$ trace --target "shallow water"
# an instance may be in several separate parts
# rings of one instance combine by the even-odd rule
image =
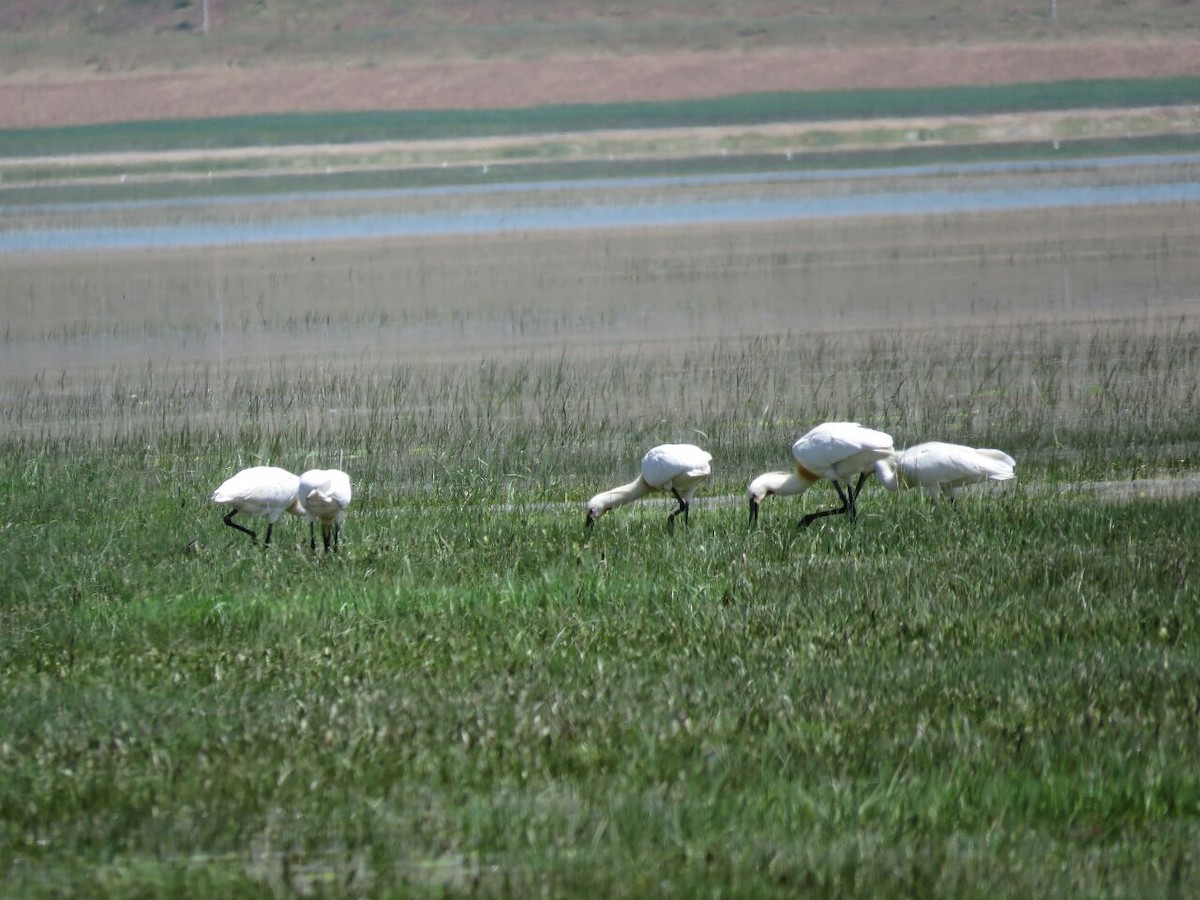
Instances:
[[[1194,168],[1200,156],[1184,155],[1048,162],[896,167],[889,169],[649,178],[450,187],[423,189],[291,193],[278,195],[25,205],[6,208],[0,235],[0,253],[187,248],[408,237],[451,236],[743,224],[845,217],[904,216],[1200,202],[1200,184]]]

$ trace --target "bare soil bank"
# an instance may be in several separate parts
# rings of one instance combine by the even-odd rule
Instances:
[[[17,72],[0,80],[0,128],[27,128],[123,121],[367,109],[509,108],[549,104],[645,101],[723,96],[754,92],[997,84],[1056,80],[1200,75],[1200,44],[1193,41],[1139,43],[1072,43],[882,48],[874,47],[799,49],[794,51],[697,53],[567,60],[561,59],[357,67],[328,65],[190,68],[182,71],[110,76],[60,72]]]

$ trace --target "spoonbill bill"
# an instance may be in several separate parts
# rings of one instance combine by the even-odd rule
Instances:
[[[232,520],[239,511],[251,515],[265,515],[268,521],[263,547],[270,546],[273,526],[284,511],[301,517],[305,513],[300,505],[298,495],[300,479],[296,475],[282,468],[270,466],[257,466],[241,470],[218,487],[211,497],[212,502],[230,508],[223,520],[225,524],[249,535],[252,539],[258,540],[255,531]]]
[[[689,504],[697,488],[708,479],[711,473],[711,454],[692,444],[663,444],[650,449],[641,460],[641,473],[632,482],[595,495],[587,504],[586,528],[590,530],[596,520],[606,512],[655,492],[663,492],[672,495],[679,505],[667,518],[668,531],[673,531],[675,517],[682,512],[684,523],[688,522]]]
[[[1000,450],[983,448],[979,449],[945,442],[926,442],[908,448],[890,458],[883,459],[876,463],[875,472],[880,483],[888,490],[897,491],[903,488],[919,487],[932,497],[947,495],[953,504],[958,493],[965,486],[983,481],[1006,481],[1015,478],[1015,459]]]
[[[856,518],[856,499],[866,478],[880,460],[891,458],[894,453],[893,439],[888,434],[850,422],[827,422],[815,427],[798,439],[792,446],[792,455],[795,463],[794,472],[767,472],[753,479],[747,489],[749,504],[749,523],[752,528],[757,522],[759,508],[766,497],[773,495],[800,495],[822,479],[831,481],[842,503],[841,507],[822,510],[804,515],[799,527],[807,527],[812,521],[825,516],[847,513],[852,521]],[[849,479],[858,474],[857,484],[851,487]]]
[[[315,552],[315,522],[320,520],[325,551],[338,550],[341,526],[351,501],[352,493],[350,477],[344,472],[336,469],[324,470],[313,469],[302,473],[298,478],[300,503],[310,522],[310,549]]]

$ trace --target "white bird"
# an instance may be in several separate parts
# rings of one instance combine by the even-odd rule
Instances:
[[[937,442],[927,442],[908,448],[892,457],[878,461],[875,467],[876,477],[887,490],[897,491],[903,488],[920,487],[931,496],[948,495],[953,505],[958,492],[965,486],[986,480],[1005,481],[1015,478],[1015,460],[1004,452],[993,449],[978,449],[956,444]]]
[[[304,515],[298,499],[299,477],[284,469],[271,466],[257,466],[241,470],[218,487],[211,497],[213,503],[230,507],[223,520],[225,524],[249,535],[253,539],[257,539],[256,532],[234,521],[233,518],[239,511],[250,515],[264,515],[268,518],[264,547],[270,544],[273,526],[284,511],[300,516]]]
[[[315,552],[315,522],[320,520],[325,551],[330,551],[331,543],[334,551],[338,550],[341,526],[351,501],[352,493],[350,477],[344,472],[336,469],[324,470],[313,469],[299,475],[299,492],[300,502],[310,521],[310,549]]]
[[[642,459],[640,475],[630,483],[595,495],[587,504],[586,527],[590,530],[596,520],[609,510],[641,498],[653,492],[670,493],[680,505],[668,516],[668,530],[673,532],[674,520],[682,512],[685,525],[688,520],[689,504],[697,488],[708,479],[711,473],[711,454],[692,444],[663,444],[650,449]]]
[[[827,422],[813,428],[793,444],[791,452],[796,465],[793,472],[769,472],[754,478],[748,486],[749,522],[751,528],[756,524],[761,503],[768,495],[800,495],[820,480],[826,479],[832,482],[843,504],[840,508],[822,510],[805,515],[800,523],[803,528],[820,517],[848,513],[852,522],[856,517],[856,499],[866,478],[873,470],[878,461],[889,458],[894,454],[893,440],[889,434],[847,422]],[[849,478],[857,474],[859,478],[856,485],[851,489]]]

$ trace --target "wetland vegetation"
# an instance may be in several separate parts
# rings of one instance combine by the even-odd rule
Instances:
[[[1200,217],[1194,203],[244,245],[0,253],[0,881],[7,896],[1194,896],[1200,891]],[[600,12],[595,4],[35,4],[7,8],[0,57],[29,90],[13,93],[67,121],[108,121],[153,95],[123,92],[139,80],[250,71],[265,97],[298,87],[306,114],[199,119],[226,102],[192,103],[195,120],[0,131],[0,226],[7,231],[162,228],[199,220],[216,229],[311,213],[364,216],[412,197],[351,192],[686,173],[775,172],[1143,154],[1179,155],[1132,180],[1195,182],[1194,15],[1188,4],[1135,1],[1069,9],[1000,1],[714,5],[668,0]],[[642,104],[519,103],[534,72],[516,69],[501,97],[510,111],[329,112],[415,64],[613,57],[623,67],[696,54],[772,65],[805,49],[929,46],[935,52],[888,59],[887,88]],[[898,447],[932,438],[1001,448],[1017,457],[1017,483],[975,491],[954,510],[868,483],[858,517],[797,531],[802,513],[833,502],[828,486],[764,505],[759,529],[746,530],[745,485],[821,419],[853,419],[894,434]],[[279,523],[268,552],[225,526],[208,497],[245,465],[338,466],[355,480],[339,554],[310,554],[307,526]],[[1187,75],[1010,86],[1012,67],[973,71],[996,85],[913,91],[898,59],[926,61],[979,40],[1043,49],[1039,71],[1081,72],[1080,56],[1179,55]],[[608,514],[585,536],[584,503],[596,491],[629,480],[647,447],[664,441],[698,443],[715,455],[713,478],[673,537],[664,500]],[[951,116],[1047,113],[1054,123],[999,140]],[[336,70],[361,70],[339,97],[312,89]],[[1047,182],[1102,184],[1115,175],[1044,172]],[[538,203],[577,204],[589,195],[541,186]],[[832,175],[806,191],[845,194],[860,188]],[[994,177],[944,172],[941,189]],[[770,124],[806,124],[804,143]],[[590,196],[643,190],[600,182]]]
[[[1,491],[7,567],[0,655],[3,880],[14,894],[269,894],[723,896],[1073,895],[1188,894],[1198,882],[1200,663],[1194,546],[1200,515],[1194,496],[1112,498],[1078,484],[1168,477],[1186,488],[1197,471],[1196,209],[1186,205],[974,215],[172,251],[9,255],[6,270]],[[831,500],[827,487],[765,505],[759,530],[746,531],[743,488],[752,474],[785,466],[791,440],[821,419],[853,419],[892,432],[899,445],[935,438],[1002,447],[1018,459],[1018,483],[943,507],[867,485],[855,526],[836,519],[799,533],[799,514]],[[233,470],[258,463],[345,468],[356,482],[340,555],[312,556],[298,521],[280,521],[269,552],[223,526],[207,496]],[[583,504],[594,491],[628,479],[647,446],[669,440],[699,443],[715,455],[713,481],[696,500],[689,527],[667,537],[664,502],[647,501],[606,516],[585,540]]]

